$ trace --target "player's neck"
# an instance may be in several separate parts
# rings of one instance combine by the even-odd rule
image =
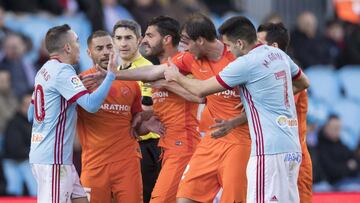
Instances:
[[[51,54],[49,58],[53,60],[56,60],[60,62],[61,63],[71,64],[72,62],[70,58],[62,54],[57,54],[58,53],[54,54]]]
[[[122,63],[123,67],[127,67],[128,66],[136,60],[140,55],[139,51],[137,50],[135,54],[129,59],[122,59]]]
[[[248,44],[245,48],[244,50],[245,54],[249,53],[250,51],[260,45],[261,44],[256,42],[254,43]]]
[[[158,56],[159,61],[162,62],[166,62],[168,58],[173,56],[178,53],[178,51],[176,47],[170,47],[172,48],[165,49],[165,50],[162,54]]]
[[[225,47],[223,43],[216,39],[215,41],[211,42],[207,42],[208,44],[205,48],[205,55],[207,58],[208,59],[212,61],[218,61],[222,57],[224,50]]]

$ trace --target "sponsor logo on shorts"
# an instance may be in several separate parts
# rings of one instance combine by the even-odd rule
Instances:
[[[300,153],[289,153],[285,155],[284,162],[294,162],[301,163],[302,158],[302,154]]]
[[[70,81],[73,87],[76,89],[82,88],[83,86],[80,80],[77,76],[72,76],[70,79]]]
[[[278,126],[282,128],[289,127],[296,127],[296,128],[298,127],[298,123],[297,119],[292,119],[288,118],[284,115],[281,115],[277,117],[276,122]]]
[[[180,146],[183,144],[182,141],[177,141],[176,140],[175,145]]]

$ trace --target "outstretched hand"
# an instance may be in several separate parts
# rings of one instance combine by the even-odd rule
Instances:
[[[211,137],[216,139],[222,137],[223,137],[229,133],[233,128],[231,121],[218,118],[216,118],[215,121],[216,123],[208,128],[212,129],[216,129],[215,130],[211,132]]]
[[[165,69],[164,75],[166,80],[170,82],[171,81],[177,81],[177,79],[180,74],[179,70],[175,64],[171,61],[171,58],[168,58],[168,65],[169,67]]]
[[[107,71],[102,68],[97,64],[95,64],[95,66],[96,72],[84,76],[80,76],[80,78],[85,87],[89,90],[91,90],[98,87],[102,82],[106,76],[107,74],[107,72],[111,72],[115,74],[117,65],[116,60],[117,62],[117,57],[115,53],[111,53],[109,56],[109,62],[107,67]]]
[[[116,53],[112,52],[111,52],[109,56],[109,61],[107,67],[107,71],[115,74],[117,72],[117,68],[119,64],[117,64],[117,60],[118,58]]]
[[[165,132],[165,128],[163,124],[162,124],[157,116],[152,116],[151,118],[143,123],[147,129],[151,132],[157,133],[158,135],[163,136]]]

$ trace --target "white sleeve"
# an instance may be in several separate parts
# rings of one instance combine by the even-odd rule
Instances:
[[[297,64],[288,56],[288,59],[291,73],[292,79],[296,79],[300,76],[302,71],[301,70]]]
[[[69,65],[65,65],[58,74],[56,80],[56,84],[55,86],[57,90],[67,101],[71,103],[75,101],[76,101],[76,99],[85,94],[88,93],[87,89],[86,89],[73,68]]]
[[[248,82],[250,73],[250,67],[244,57],[239,57],[234,61],[226,66],[216,77],[216,78],[220,84],[224,87],[228,89],[230,89],[238,85],[244,84]]]

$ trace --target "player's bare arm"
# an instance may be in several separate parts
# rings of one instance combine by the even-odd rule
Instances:
[[[116,70],[118,66],[117,65],[112,67],[113,70],[116,76],[116,80],[124,80],[141,81],[146,82],[153,81],[164,78],[164,72],[166,65],[164,64],[160,64],[162,65],[157,65],[145,66],[134,69],[126,70]],[[82,80],[86,88],[93,88],[97,86],[95,85],[101,84],[102,80],[104,79],[106,75],[106,71],[99,67],[95,67],[97,68],[97,72],[82,77]]]
[[[244,112],[243,111],[240,115],[230,119],[226,120],[219,118],[215,119],[216,124],[213,125],[208,128],[213,129],[214,129],[211,134],[212,138],[216,138],[215,139],[225,136],[233,129],[237,127],[246,123],[247,121],[246,113]]]
[[[310,82],[306,75],[305,75],[303,71],[300,76],[296,79],[292,81],[293,85],[293,90],[294,94],[296,94],[301,91],[308,88],[310,86]]]
[[[176,82],[187,90],[193,94],[198,96],[200,97],[204,97],[208,95],[226,90],[216,79],[215,77],[212,77],[206,80],[202,80],[192,79],[185,76],[181,74],[175,64],[170,61],[172,60],[168,60],[170,67],[166,68],[164,74],[167,81],[174,81]]]
[[[185,89],[177,83],[175,82],[169,82],[164,79],[162,79],[152,82],[150,82],[152,88],[163,88],[168,90],[180,96],[188,101],[196,103],[205,103],[205,98],[196,96]]]

